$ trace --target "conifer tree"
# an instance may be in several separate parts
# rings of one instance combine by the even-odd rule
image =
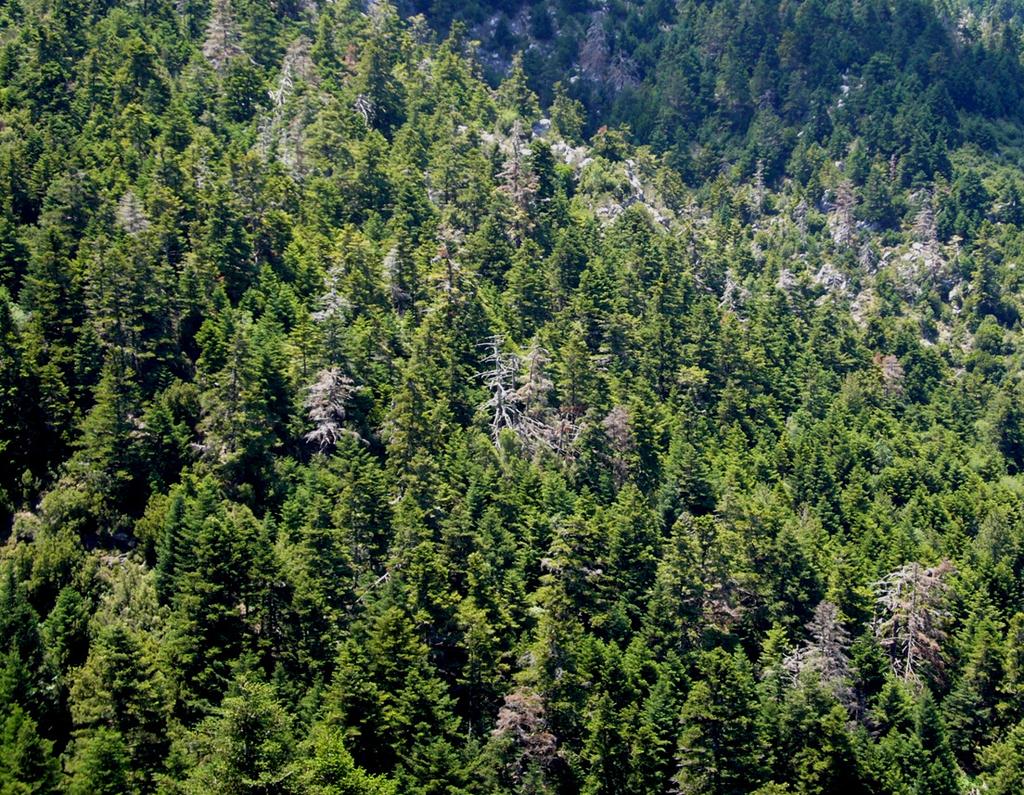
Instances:
[[[755,720],[757,709],[753,678],[749,663],[740,650],[731,656],[719,648],[702,655],[700,664],[701,678],[693,684],[682,709],[682,730],[677,757],[678,769],[675,780],[680,792],[740,793],[762,780],[762,753]]]

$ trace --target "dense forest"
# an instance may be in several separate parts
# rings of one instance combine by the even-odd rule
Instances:
[[[1022,793],[1024,776],[1024,18],[1009,0],[691,0],[642,2],[425,0],[0,0],[0,793],[318,795]]]

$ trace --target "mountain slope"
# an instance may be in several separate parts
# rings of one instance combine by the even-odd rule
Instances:
[[[739,163],[744,178],[753,176],[755,160],[763,158],[772,177],[779,176],[798,143],[845,146],[852,137],[862,136],[873,154],[897,158],[909,179],[943,170],[941,151],[966,139],[985,145],[988,120],[1020,118],[1020,57],[1018,37],[995,10],[988,16],[968,16],[958,9],[941,12],[928,2],[829,3],[812,0],[806,2],[684,3],[527,4],[411,5],[407,11],[424,13],[435,26],[446,30],[452,19],[469,20],[471,35],[481,39],[483,58],[500,75],[520,47],[533,85],[547,103],[556,83],[585,102],[592,124],[626,124],[638,140],[672,154],[672,164],[694,182],[713,177],[724,163]]]
[[[1021,327],[1022,180],[1018,29],[957,24],[927,4],[715,3],[594,8],[540,3],[510,9],[515,23],[484,38],[494,7],[422,6],[244,2],[120,4],[25,0],[0,9],[0,484],[4,544],[0,551],[0,788],[14,792],[309,793],[1013,792],[1020,789],[1024,510]]]

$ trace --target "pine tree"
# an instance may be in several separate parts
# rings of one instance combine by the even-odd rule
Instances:
[[[315,795],[397,795],[397,783],[382,776],[372,776],[356,766],[350,753],[346,750],[343,733],[319,723],[315,728],[308,742],[309,756],[301,762],[300,785],[303,791]]]
[[[201,724],[195,732],[195,746],[198,751],[196,763],[184,785],[187,793],[252,793],[256,795],[283,795],[299,791],[295,777],[295,739],[291,717],[277,699],[272,686],[244,676],[237,682],[234,692],[225,699],[215,714]]]
[[[1018,724],[1012,728],[1005,739],[985,749],[982,759],[986,769],[983,780],[987,790],[995,795],[1009,795],[1020,790],[1024,783],[1024,725]]]
[[[976,759],[981,749],[995,741],[998,716],[998,684],[1001,674],[997,628],[990,617],[980,617],[971,637],[971,652],[960,678],[943,703],[942,712],[949,735],[949,742],[961,767],[970,772],[976,772]]]
[[[642,621],[649,592],[655,581],[660,532],[654,515],[640,491],[633,484],[627,484],[618,494],[608,516],[611,526],[608,561],[613,593],[620,605],[620,610],[627,615],[631,631],[638,629]]]
[[[837,703],[831,692],[822,686],[815,672],[806,671],[797,683],[785,693],[779,712],[779,736],[772,749],[776,757],[776,779],[794,782],[800,792],[868,792],[859,770],[855,744],[849,728],[849,713],[847,708]]]
[[[629,748],[625,741],[621,717],[609,692],[602,692],[591,706],[586,739],[581,755],[587,769],[582,791],[588,795],[602,795],[626,791],[629,768]]]
[[[83,791],[98,783],[96,766],[116,762],[118,769],[111,769],[108,774],[124,781],[125,791],[152,792],[168,749],[167,728],[169,704],[163,676],[151,659],[141,640],[125,627],[115,625],[105,629],[93,642],[86,663],[75,675],[71,690],[70,705],[75,727],[71,767],[77,771],[73,786]]]
[[[448,787],[459,787],[460,766],[455,739],[458,721],[451,711],[451,698],[429,664],[427,645],[415,633],[411,618],[403,608],[383,602],[359,638],[353,637],[343,646],[331,692],[331,705],[354,739],[351,752],[358,763],[372,773],[393,773],[404,793],[441,793]]]
[[[869,223],[874,224],[883,229],[891,228],[898,220],[891,193],[891,178],[883,164],[876,162],[871,169],[863,191],[863,202],[858,209],[860,217]]]
[[[663,653],[690,651],[716,636],[729,633],[742,612],[739,596],[739,584],[735,572],[733,539],[712,516],[695,517],[685,514],[674,525],[659,564],[650,598],[645,637]]]
[[[942,795],[961,792],[958,769],[948,741],[944,724],[940,713],[929,691],[925,691],[922,697],[917,717],[917,733],[923,752],[921,777],[918,782],[919,791],[925,791]]]
[[[205,266],[213,268],[214,279],[223,280],[227,296],[236,304],[255,278],[252,247],[237,200],[221,183],[213,185],[207,204],[198,252]],[[248,92],[253,88],[242,85],[241,89]]]
[[[94,496],[94,516],[100,531],[112,534],[123,530],[123,512],[140,513],[145,500],[144,463],[140,454],[141,408],[139,396],[132,373],[113,356],[104,366],[103,373],[95,392],[95,404],[84,420],[78,444],[80,448],[68,463],[69,473],[78,486]]]
[[[750,665],[741,651],[731,655],[718,648],[702,655],[700,663],[700,678],[692,686],[682,710],[682,727],[677,758],[679,767],[675,780],[681,793],[742,793],[762,780],[762,752],[756,729],[757,700]]]
[[[223,332],[209,342],[221,353],[210,357],[211,366],[216,360],[219,368],[203,374],[206,388],[200,396],[202,418],[197,429],[202,437],[200,450],[206,459],[216,466],[230,482],[238,483],[256,474],[267,462],[275,442],[270,387],[280,373],[275,371],[276,362],[267,355],[275,351],[261,351],[254,327],[248,317],[226,308]],[[277,341],[273,337],[268,340],[271,347],[276,346]]]
[[[498,89],[498,105],[515,119],[521,119],[531,123],[539,117],[540,113],[537,98],[528,86],[521,53],[517,53],[513,57],[512,63],[505,78]]]
[[[13,793],[37,793],[47,795],[59,792],[60,770],[57,759],[54,755],[52,743],[40,736],[36,722],[17,704],[10,704],[8,712],[0,726],[0,790]]]
[[[26,585],[17,578],[14,564],[5,560],[0,565],[0,701],[6,704],[20,704],[24,708],[32,711],[32,717],[39,719],[47,706],[41,676],[45,670],[43,666],[43,651],[40,634],[38,614],[29,602]]]
[[[115,729],[101,727],[76,741],[75,755],[69,763],[71,779],[68,791],[76,795],[86,795],[92,793],[99,795],[121,795],[126,792],[141,791],[133,788],[130,782],[131,762],[125,740]]]
[[[353,88],[356,98],[354,108],[367,125],[388,134],[401,124],[404,114],[404,86],[391,74],[395,64],[390,59],[397,53],[385,51],[381,42],[372,38],[364,47],[353,83]]]
[[[561,136],[571,143],[579,143],[585,120],[583,104],[569,96],[561,82],[556,82],[553,87],[553,100],[549,113],[552,124]]]
[[[269,586],[275,575],[264,525],[244,506],[222,502],[210,514],[190,516],[189,560],[177,562],[175,574],[176,593],[168,645],[174,664],[173,669],[178,696],[177,710],[187,716],[204,716],[218,703],[228,687],[235,661],[246,656],[257,663],[273,641],[275,632]]]
[[[644,702],[637,729],[631,740],[631,760],[627,790],[633,792],[664,792],[670,788],[672,777],[676,771],[675,757],[680,709],[670,667],[666,666],[658,669],[658,676]]]

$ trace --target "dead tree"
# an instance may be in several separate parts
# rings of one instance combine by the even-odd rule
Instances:
[[[844,180],[836,187],[835,210],[832,222],[832,235],[834,243],[838,246],[845,247],[852,244],[855,228],[854,211],[856,200],[852,184],[848,180]]]
[[[127,234],[136,235],[149,229],[149,220],[140,198],[130,189],[123,194],[118,203],[116,214],[117,223]]]
[[[541,419],[549,409],[549,397],[554,385],[546,374],[546,367],[550,361],[547,351],[534,340],[522,361],[523,366],[520,376],[520,386],[516,392],[516,399],[522,404],[524,414]]]
[[[231,59],[243,54],[241,46],[241,33],[231,6],[230,0],[214,0],[202,48],[203,55],[218,73],[223,73],[225,67]]]
[[[434,286],[445,296],[445,312],[449,320],[453,319],[461,296],[465,288],[466,276],[457,255],[465,237],[463,231],[446,222],[442,222],[437,231],[438,243],[437,253],[431,260]]]
[[[294,177],[300,178],[306,176],[305,130],[311,118],[310,99],[302,97],[295,107],[291,107],[293,97],[297,96],[301,83],[315,86],[317,81],[311,53],[311,41],[304,36],[299,36],[288,48],[282,61],[279,78],[276,84],[269,92],[271,110],[260,119],[257,151],[266,158],[275,150],[278,158]]]
[[[550,396],[554,385],[547,375],[546,368],[549,362],[548,352],[534,340],[522,361],[519,377],[520,384],[514,396],[520,409],[520,417],[517,432],[530,451],[535,452],[540,448],[553,449],[554,419],[554,412],[550,404]]]
[[[944,265],[941,246],[938,239],[937,228],[931,194],[927,191],[923,191],[919,194],[921,203],[913,224],[912,235],[924,258],[926,268],[930,276],[935,276]]]
[[[352,380],[337,367],[331,367],[320,371],[316,380],[309,388],[305,404],[314,429],[304,436],[307,441],[318,445],[321,451],[336,446],[339,439],[346,435],[360,438],[358,434],[342,426],[348,415],[348,408],[354,396],[359,390]]]
[[[955,570],[949,561],[944,561],[938,566],[927,568],[916,562],[909,563],[876,582],[877,602],[881,610],[875,624],[876,636],[889,655],[893,671],[907,681],[919,681],[921,672],[927,668],[940,671],[942,664],[942,643],[945,637],[944,625],[948,615],[944,606],[948,588],[946,577]]]
[[[377,109],[373,99],[367,94],[359,93],[354,102],[353,109],[363,120],[368,127],[373,125],[377,114]]]
[[[766,188],[764,176],[764,160],[758,159],[751,189],[750,197],[748,206],[751,213],[755,218],[759,218],[763,215],[766,195]]]
[[[343,266],[339,263],[334,263],[329,268],[325,276],[325,288],[318,300],[320,308],[311,314],[311,318],[321,330],[329,361],[337,362],[341,360],[342,337],[352,306],[351,302],[345,294]]]
[[[412,296],[407,288],[407,271],[411,265],[407,261],[408,257],[402,246],[396,243],[388,252],[383,261],[384,276],[392,304],[395,308],[399,315],[403,315],[410,307],[412,303]]]
[[[813,617],[807,626],[810,636],[808,647],[825,679],[829,681],[845,680],[849,674],[849,658],[848,654],[851,642],[850,635],[841,622],[838,606],[824,599],[817,606]]]
[[[841,622],[838,608],[831,602],[824,600],[817,605],[813,618],[807,625],[809,639],[783,661],[784,668],[796,677],[808,670],[815,672],[822,683],[832,690],[839,701],[849,708],[855,707],[854,693],[849,686],[850,666],[849,652],[851,641],[849,633]]]
[[[597,80],[599,76],[605,74],[610,63],[611,54],[607,35],[604,29],[604,24],[607,14],[603,10],[592,15],[592,19],[580,49],[579,60],[580,68],[583,78],[589,80]]]
[[[891,354],[886,355],[876,354],[873,361],[879,369],[881,375],[884,394],[888,397],[898,397],[903,393],[905,372],[898,358]]]
[[[495,727],[492,732],[492,738],[503,745],[507,745],[509,752],[506,757],[506,773],[515,785],[521,784],[532,768],[545,769],[554,759],[557,752],[557,738],[548,730],[544,701],[540,694],[528,687],[520,687],[504,697],[504,703],[499,711]]]
[[[915,217],[912,232],[913,238],[920,243],[930,246],[937,245],[937,231],[931,196],[926,190],[920,194],[921,205]]]
[[[480,344],[488,352],[483,361],[488,367],[478,374],[492,395],[481,407],[488,409],[491,415],[491,440],[497,445],[501,432],[506,428],[517,429],[520,424],[521,414],[516,396],[516,383],[520,362],[516,354],[503,352],[504,338],[496,334]]]
[[[531,211],[539,184],[537,176],[530,169],[527,160],[528,151],[523,143],[523,132],[521,123],[517,118],[511,132],[511,152],[498,176],[500,183],[497,190],[509,197],[513,207],[511,222],[511,233],[514,240],[521,240],[532,226]]]
[[[576,445],[583,431],[582,425],[574,419],[571,414],[563,411],[551,425],[548,437],[551,450],[564,461],[570,461],[574,460],[578,450]]]
[[[576,444],[582,430],[580,425],[569,415],[550,405],[550,396],[553,386],[544,369],[549,361],[547,352],[535,342],[523,358],[503,350],[504,340],[501,336],[493,336],[479,344],[488,352],[484,359],[486,368],[478,374],[490,392],[490,398],[479,406],[490,414],[491,439],[497,444],[502,430],[509,429],[514,432],[526,451],[532,455],[542,450],[551,452],[566,461],[573,459]],[[606,431],[616,452],[629,446],[632,436],[623,437],[614,410]]]
[[[602,422],[602,428],[610,444],[611,453],[609,457],[614,481],[616,488],[621,488],[628,478],[630,467],[630,460],[636,448],[628,410],[621,406],[614,406]]]

